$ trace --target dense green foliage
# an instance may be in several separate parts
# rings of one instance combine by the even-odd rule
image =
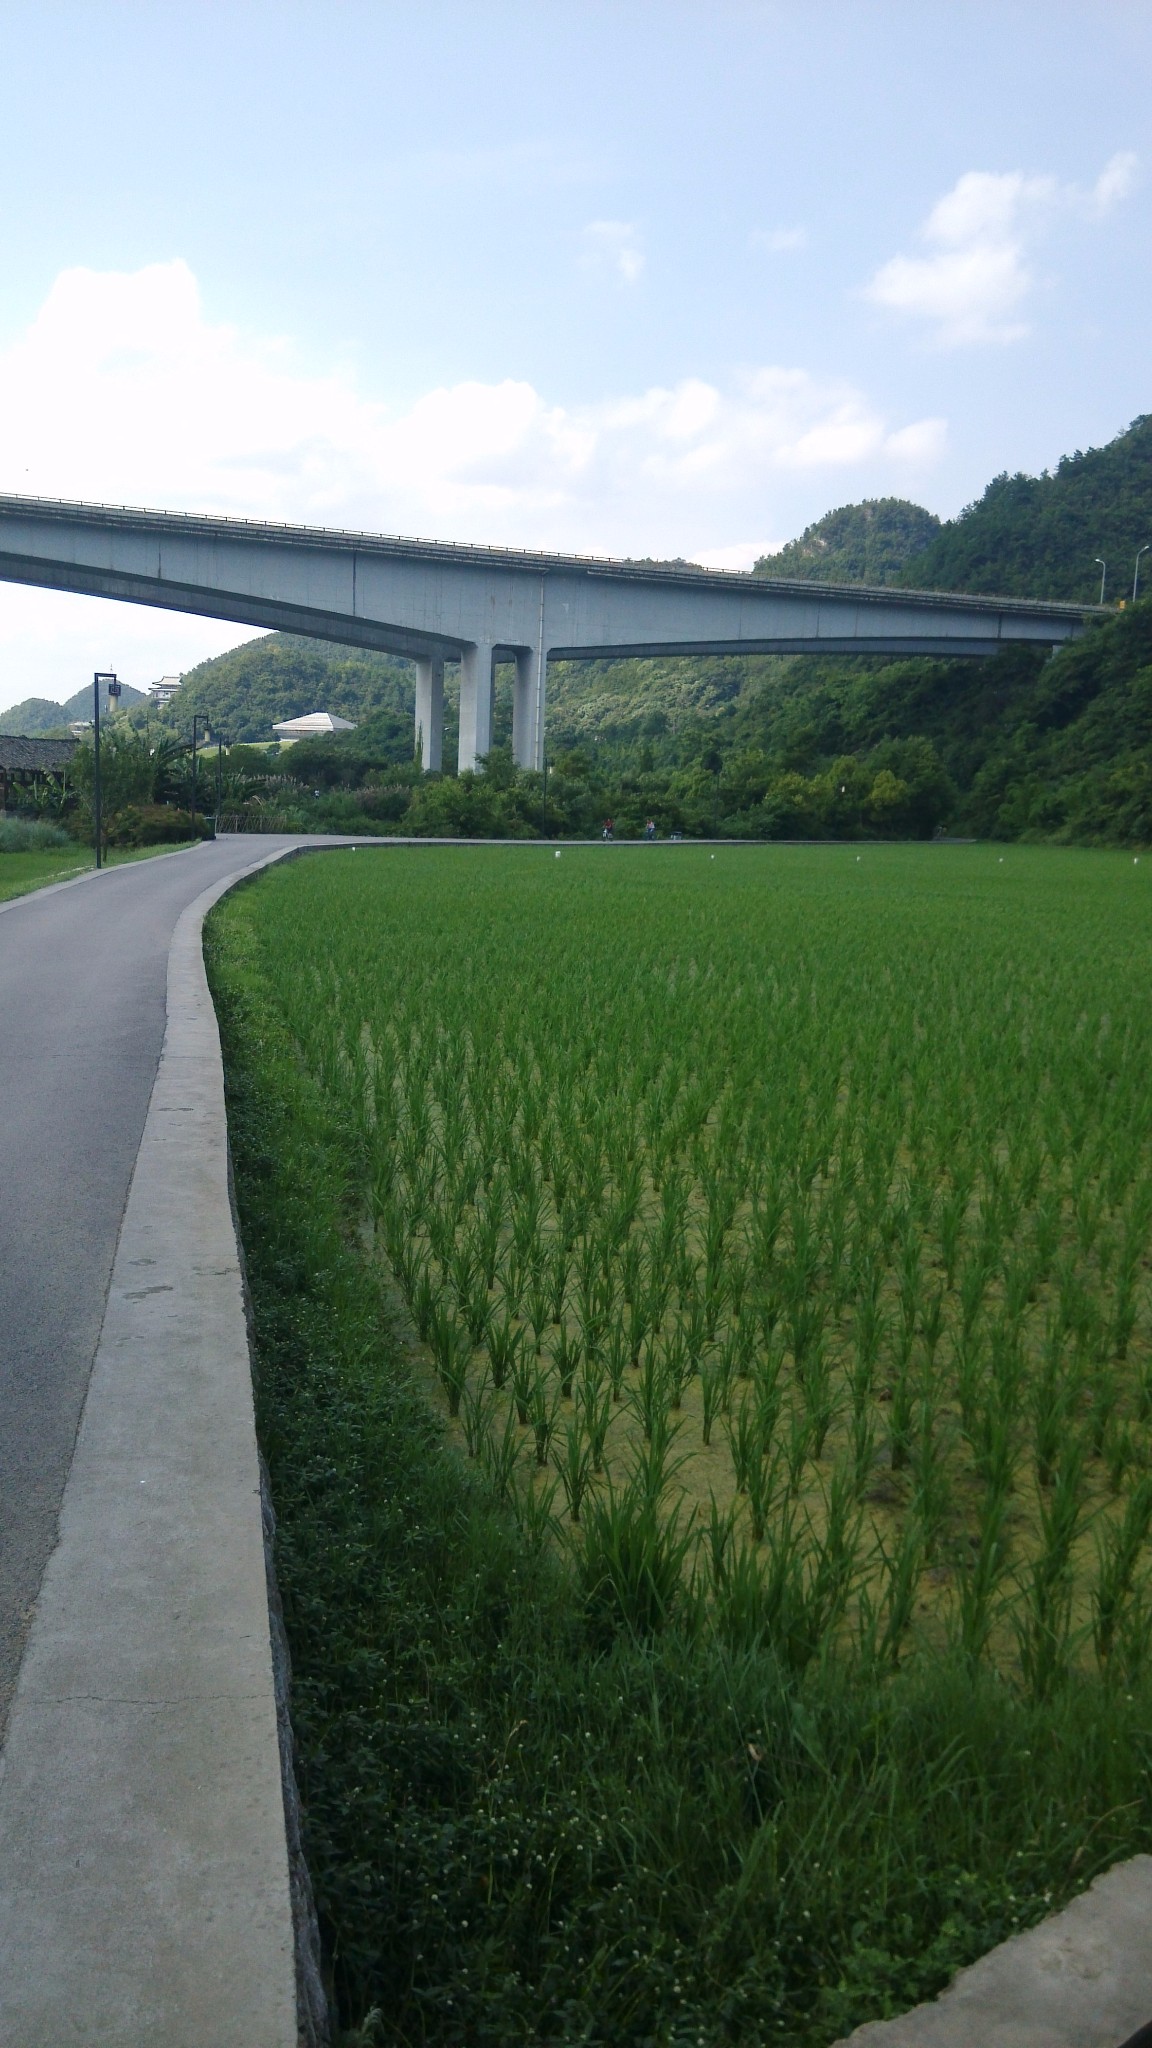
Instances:
[[[279,1519],[277,1561],[290,1635],[308,1854],[341,2018],[364,2043],[819,2043],[936,1991],[953,1969],[1152,1837],[1148,1741],[1147,1409],[1130,1382],[1148,1353],[1147,1302],[1124,1294],[1148,1249],[1147,873],[1116,857],[945,851],[550,852],[337,854],[274,872],[213,915],[208,953],[226,1044],[231,1134],[255,1319],[258,1413]],[[702,1524],[695,1589],[677,1569],[675,1445],[640,1444],[631,1485],[586,1476],[581,1521],[573,1520],[571,1443],[613,1387],[607,1324],[591,1334],[603,1274],[647,1302],[657,1262],[689,1252],[705,1287],[715,1220],[722,1268],[741,1255],[752,1348],[733,1359],[731,1455],[771,1378],[781,1445],[810,1407],[821,1347],[847,1315],[856,1366],[821,1440],[802,1433],[805,1515],[776,1492],[758,1544],[750,1480],[733,1534]],[[533,1262],[544,1255],[560,1292],[541,1312],[545,1353],[576,1343],[569,1390],[549,1412],[568,1512],[532,1457],[546,1421],[486,1432],[474,1377],[502,1322],[468,1317],[520,1261],[529,1328]],[[859,1565],[830,1567],[837,1498],[850,1486],[856,1389],[881,1404],[867,1459],[914,1535],[889,1545],[871,1607]],[[970,1431],[976,1478],[940,1503],[932,1456],[894,1457],[911,1372],[915,1445]],[[464,1440],[445,1441],[388,1270],[424,1324]],[[1071,1604],[1071,1551],[1098,1563],[1090,1607]],[[642,1415],[649,1367],[626,1356],[623,1401]],[[674,1269],[661,1308],[669,1338],[691,1304]],[[717,1370],[719,1331],[688,1366],[692,1384]],[[687,1181],[698,1220],[686,1237],[675,1220]],[[941,1341],[941,1293],[961,1336]]]
[[[1100,589],[1099,555],[1109,564],[1108,596],[1117,600],[1131,595],[1136,551],[1152,539],[1152,415],[1143,415],[1107,446],[1063,457],[1053,472],[1036,477],[1003,474],[992,481],[977,502],[944,526],[926,548],[907,563],[898,580],[910,586],[1097,602]]]
[[[895,582],[909,561],[927,548],[942,527],[937,516],[910,501],[888,498],[865,501],[836,509],[805,529],[801,537],[756,563],[756,573],[761,576],[879,585]]]
[[[252,641],[188,671],[168,716],[180,732],[187,733],[196,712],[229,743],[271,741],[274,722],[325,710],[359,723],[370,717],[386,728],[391,719],[403,741],[396,759],[411,759],[414,686],[412,665],[389,656],[276,632]]]

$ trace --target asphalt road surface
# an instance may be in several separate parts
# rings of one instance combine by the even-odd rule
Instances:
[[[182,910],[215,881],[291,841],[241,836],[109,870],[51,894],[33,893],[0,912],[0,1741],[42,1572],[55,1542],[58,1516],[104,1310],[114,1253],[164,1036],[167,957],[173,929]]]

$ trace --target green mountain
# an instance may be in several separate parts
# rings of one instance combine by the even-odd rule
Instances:
[[[67,728],[71,721],[92,716],[92,688],[89,684],[64,703],[40,698],[30,698],[0,714],[0,733],[32,737]],[[124,683],[120,703],[120,714],[146,702],[146,694]]]
[[[327,711],[357,723],[382,717],[406,721],[407,755],[411,756],[414,709],[414,672],[410,664],[399,658],[287,634],[272,633],[190,669],[166,713],[166,721],[182,733],[190,730],[193,713],[207,719],[210,729],[230,742],[271,742],[273,723],[315,711]]]
[[[761,558],[755,565],[755,574],[768,577],[882,585],[894,583],[910,560],[924,552],[942,529],[938,517],[915,503],[897,497],[865,501],[831,511],[774,555]]]
[[[925,588],[1056,598],[1093,603],[1099,598],[1101,572],[1096,557],[1108,563],[1107,598],[1131,596],[1136,551],[1152,540],[1152,415],[1143,415],[1106,446],[1063,457],[1053,473],[995,477],[979,500],[941,528],[927,545],[904,565],[899,578],[903,584]]]

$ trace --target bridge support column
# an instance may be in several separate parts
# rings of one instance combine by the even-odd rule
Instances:
[[[465,649],[461,657],[459,747],[458,766],[460,772],[475,768],[478,758],[486,754],[492,746],[494,646],[483,642]]]
[[[517,650],[513,721],[513,751],[517,765],[525,769],[540,771],[543,767],[544,749],[544,695],[546,656],[541,658],[535,649]]]
[[[420,750],[421,760],[425,773],[442,769],[444,705],[444,657],[432,657],[416,661],[416,696],[415,715],[416,743]]]

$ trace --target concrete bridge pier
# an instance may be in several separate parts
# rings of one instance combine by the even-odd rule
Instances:
[[[464,648],[460,667],[459,772],[475,768],[478,759],[490,750],[492,743],[494,680],[494,645],[490,642],[480,642]]]
[[[444,684],[444,658],[439,656],[416,660],[416,696],[415,717],[416,739],[424,772],[441,770],[443,762]]]
[[[543,765],[544,703],[544,673],[547,659],[535,649],[521,649],[515,651],[516,670],[513,712],[513,753],[517,765],[524,769],[540,771]]]

